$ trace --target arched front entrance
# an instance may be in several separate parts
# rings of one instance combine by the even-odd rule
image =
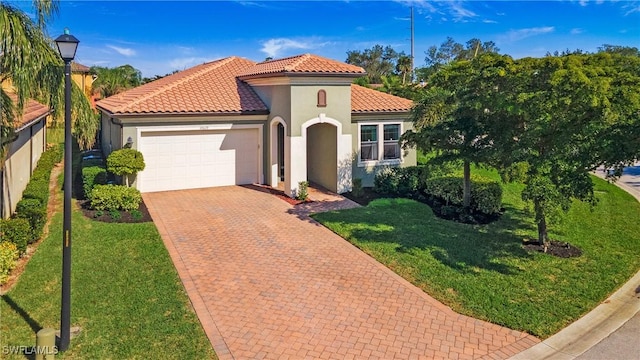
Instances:
[[[319,185],[331,191],[338,192],[337,184],[338,185],[337,173],[338,169],[337,158],[338,160],[337,150],[338,146],[337,141],[337,127],[329,123],[318,123],[308,127],[306,137],[307,180],[311,183]]]

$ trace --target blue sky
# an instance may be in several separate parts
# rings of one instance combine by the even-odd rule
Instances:
[[[539,57],[556,50],[575,49],[594,51],[604,43],[640,47],[640,1],[598,1],[577,0],[568,1],[284,1],[61,1],[59,14],[49,25],[48,34],[55,38],[66,27],[81,41],[76,60],[85,65],[117,66],[129,64],[142,71],[143,76],[163,75],[174,70],[181,70],[203,62],[234,55],[260,61],[269,56],[277,58],[309,52],[344,62],[347,50],[362,50],[376,44],[390,45],[398,51],[410,52],[410,5],[415,8],[415,66],[423,66],[426,48],[442,43],[449,35],[462,44],[473,37],[496,42],[501,51],[516,58],[531,56]],[[19,6],[30,13],[30,2],[20,2]]]

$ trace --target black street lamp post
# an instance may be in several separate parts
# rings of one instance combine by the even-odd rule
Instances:
[[[64,69],[65,79],[65,133],[64,164],[64,203],[63,226],[63,252],[62,257],[61,312],[60,335],[58,347],[58,351],[64,351],[68,349],[70,340],[71,286],[71,209],[72,175],[72,147],[71,124],[71,61],[74,59],[79,41],[74,36],[69,34],[69,30],[65,29],[64,34],[59,36],[55,41],[61,57],[64,61],[65,65]]]

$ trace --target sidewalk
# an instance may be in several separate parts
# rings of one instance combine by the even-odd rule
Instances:
[[[510,358],[516,360],[534,359],[581,360],[598,360],[605,359],[628,360],[640,359],[640,270],[629,281],[600,305],[583,317],[544,341]],[[640,201],[640,162],[626,169],[616,184]],[[600,168],[594,175],[604,178],[604,171]]]

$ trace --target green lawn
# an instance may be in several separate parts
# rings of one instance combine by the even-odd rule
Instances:
[[[475,226],[446,221],[435,217],[427,205],[407,199],[379,199],[362,208],[313,215],[316,219],[434,297],[461,313],[519,330],[523,330],[542,338],[550,336],[595,307],[611,293],[628,280],[640,267],[640,203],[615,186],[594,178],[599,203],[592,211],[588,205],[576,202],[570,212],[558,223],[552,226],[551,238],[566,241],[583,249],[583,255],[578,258],[563,259],[540,253],[528,253],[520,246],[523,238],[536,239],[536,231],[532,218],[521,199],[518,184],[504,184],[504,205],[507,210],[500,220],[489,225]],[[486,176],[497,177],[495,173],[482,170],[473,170]]]
[[[57,357],[69,359],[210,359],[216,357],[192,308],[168,254],[153,223],[123,224],[112,224],[97,222],[86,218],[78,211],[74,211],[72,217],[72,326],[79,326],[83,329],[77,338],[72,339],[69,350]],[[53,218],[49,233],[28,264],[17,285],[3,297],[0,303],[0,346],[35,346],[35,332],[43,327],[59,328],[62,218],[60,210]],[[25,359],[21,355],[8,358]]]

